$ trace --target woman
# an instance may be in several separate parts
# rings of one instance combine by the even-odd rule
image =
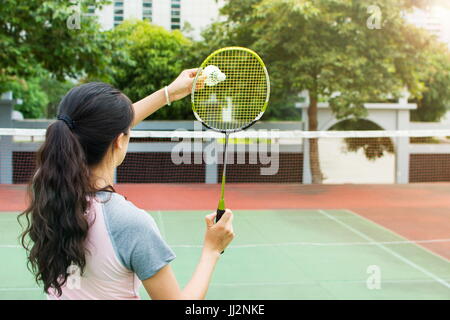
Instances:
[[[37,169],[30,185],[31,204],[23,214],[27,217],[28,225],[22,236],[22,244],[27,248],[29,264],[37,280],[42,282],[49,299],[139,299],[139,288],[141,281],[152,299],[201,299],[205,297],[212,273],[221,253],[234,237],[232,225],[233,214],[228,210],[217,224],[214,223],[215,213],[206,216],[206,230],[201,258],[191,279],[184,289],[180,289],[169,263],[176,257],[161,237],[154,220],[144,211],[139,209],[115,192],[112,186],[115,168],[123,162],[130,137],[130,129],[164,105],[188,95],[197,70],[184,70],[171,85],[134,104],[120,91],[104,83],[89,83],[74,88],[67,93],[60,103],[58,120],[48,127],[45,141],[37,154]]]

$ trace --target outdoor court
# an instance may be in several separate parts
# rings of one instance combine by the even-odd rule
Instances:
[[[445,183],[398,185],[348,185],[234,184],[227,185],[227,205],[234,210],[235,217],[234,224],[236,237],[219,262],[208,293],[207,299],[450,299],[450,184]],[[118,191],[154,217],[164,237],[178,255],[172,265],[182,286],[188,281],[199,258],[204,232],[204,216],[216,206],[219,186],[200,184],[131,184],[118,186]],[[0,185],[0,192],[0,299],[30,299],[45,298],[26,269],[24,250],[18,245],[17,238],[20,228],[16,220],[17,213],[24,208],[25,189],[23,185]],[[367,284],[372,267],[380,271],[380,289],[370,289]],[[147,299],[147,294],[141,289],[142,297]]]

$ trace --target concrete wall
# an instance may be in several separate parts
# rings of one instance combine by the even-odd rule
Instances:
[[[368,114],[366,119],[371,121],[377,124],[385,130],[409,130],[410,118],[410,111],[418,107],[414,104],[409,104],[403,99],[396,103],[367,103],[364,105]],[[394,142],[396,151],[395,166],[395,182],[403,184],[408,183],[409,171],[409,139],[406,137],[395,138]],[[327,103],[322,103],[318,105],[318,125],[319,131],[324,131],[328,130],[334,125],[344,119],[337,119]],[[307,140],[304,144],[303,183],[310,184],[312,180],[310,165],[311,161],[309,155],[309,144]],[[305,122],[305,130],[308,130],[308,121],[307,104],[299,105],[302,110],[302,118]]]
[[[440,122],[411,122],[410,125],[410,129],[413,130],[433,130],[450,129],[450,111],[445,115]]]

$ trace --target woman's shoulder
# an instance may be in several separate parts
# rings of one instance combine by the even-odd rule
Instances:
[[[154,219],[145,211],[136,207],[133,203],[127,200],[119,194],[115,193],[109,193],[97,197],[101,204],[104,218],[109,235],[114,249],[119,259],[124,266],[136,273],[141,280],[147,279],[157,272],[160,268],[174,259],[175,255],[162,238]]]
[[[106,192],[101,192],[96,195],[96,199],[102,204],[104,216],[108,225],[114,229],[133,229],[135,230],[145,228],[155,228],[156,224],[150,214],[134,205],[134,204],[118,193]]]

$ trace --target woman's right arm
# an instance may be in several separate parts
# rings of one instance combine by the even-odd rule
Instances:
[[[193,300],[204,299],[206,294],[213,271],[222,251],[227,247],[234,237],[232,224],[233,216],[231,210],[226,210],[225,214],[221,218],[218,223],[214,223],[215,212],[205,217],[207,228],[205,235],[205,239],[201,257],[196,269],[191,279],[184,289],[180,288],[170,265],[167,265],[160,270],[152,277],[143,281],[143,284],[150,297],[155,300],[160,299],[178,299]]]

